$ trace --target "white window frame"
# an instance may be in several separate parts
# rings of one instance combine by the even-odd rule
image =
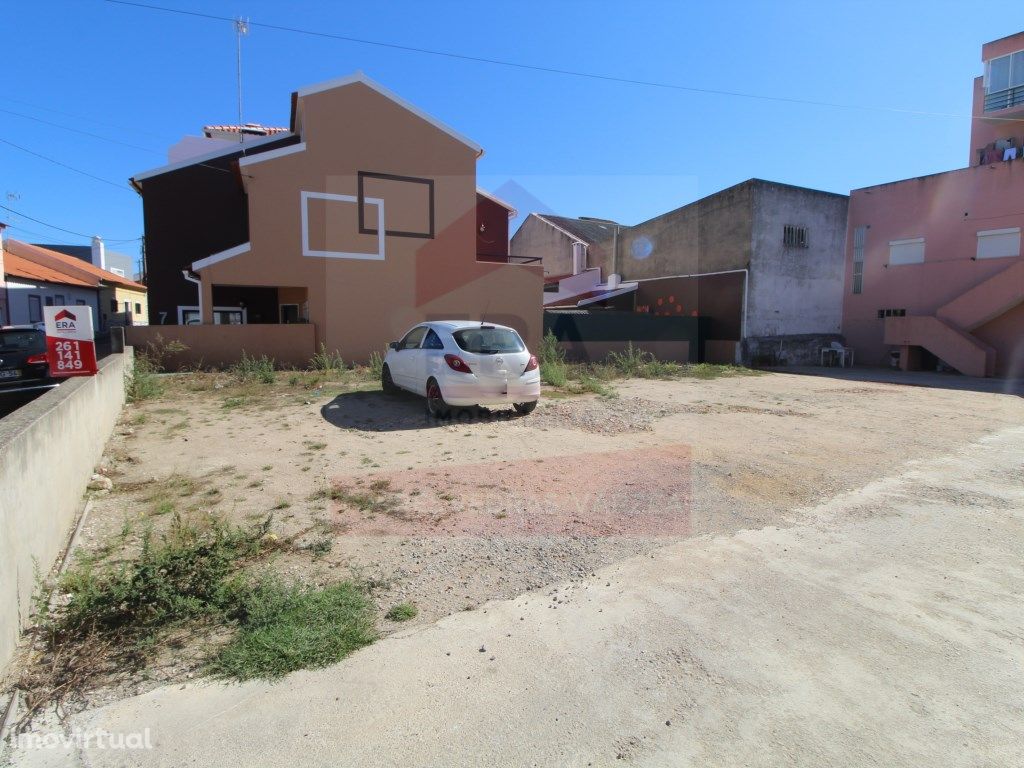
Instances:
[[[983,89],[985,94],[998,93],[1018,87],[1024,86],[1024,81],[1016,83],[1012,81],[1013,73],[1013,57],[1017,55],[1024,56],[1024,49],[1023,49],[989,59],[985,62],[983,82]],[[1002,88],[995,91],[991,90],[991,67],[993,62],[1004,58],[1010,59],[1009,66],[1008,84],[1006,88]]]
[[[377,251],[373,253],[365,252],[347,252],[320,250],[311,249],[309,243],[308,208],[308,200],[313,199],[337,202],[350,202],[358,206],[358,198],[353,195],[337,194],[300,190],[301,218],[301,242],[303,255],[309,257],[331,258],[365,260],[385,260],[385,215],[383,199],[366,197],[364,202],[378,206],[378,220],[377,224],[378,240]]]
[[[889,266],[899,266],[923,263],[925,260],[925,238],[922,237],[897,240],[890,240],[889,245],[890,252],[888,262]],[[897,249],[920,245],[920,253],[919,258],[893,260],[893,249],[895,245]]]
[[[976,260],[1020,257],[1020,227],[977,231],[977,243]],[[997,239],[1007,243],[1015,243],[1015,247],[1005,248],[1003,253],[992,243]],[[996,251],[992,253],[984,253],[983,245],[987,245],[989,249]]]
[[[247,317],[247,308],[226,306],[215,306],[213,309],[214,312],[242,312],[242,325],[248,324]],[[185,325],[183,318],[186,311],[191,311],[200,312],[200,321],[201,319],[201,311],[199,306],[192,306],[178,305],[177,309],[178,325]]]

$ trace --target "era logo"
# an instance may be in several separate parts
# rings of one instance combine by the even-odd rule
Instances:
[[[66,330],[74,330],[76,327],[75,322],[77,319],[74,314],[67,310],[62,310],[56,314],[54,318],[56,326],[56,328]]]

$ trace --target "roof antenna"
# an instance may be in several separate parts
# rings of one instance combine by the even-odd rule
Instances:
[[[242,77],[242,37],[247,36],[249,32],[249,22],[247,18],[243,20],[240,16],[234,22],[236,34],[236,61],[237,83],[238,113],[239,139],[240,143],[244,141],[244,133],[242,130],[243,124]]]

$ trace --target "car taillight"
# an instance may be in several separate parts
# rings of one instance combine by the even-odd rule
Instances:
[[[527,364],[523,371],[524,373],[538,368],[538,361],[535,355],[531,355]]]
[[[33,355],[27,358],[26,363],[29,364],[44,364],[48,361],[45,353],[39,354]]]
[[[472,373],[472,371],[468,364],[458,356],[453,354],[445,354],[444,358],[450,368],[455,371],[468,374]]]

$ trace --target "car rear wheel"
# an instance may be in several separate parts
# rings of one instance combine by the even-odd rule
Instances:
[[[386,363],[382,368],[381,377],[381,381],[382,391],[386,394],[396,394],[399,390],[392,378],[389,367]]]
[[[525,415],[530,413],[537,407],[537,401],[529,401],[531,402],[513,403],[513,407],[518,414]]]
[[[450,406],[445,402],[440,388],[436,380],[432,378],[427,382],[426,393],[426,401],[428,413],[435,418],[447,418],[451,412]]]

